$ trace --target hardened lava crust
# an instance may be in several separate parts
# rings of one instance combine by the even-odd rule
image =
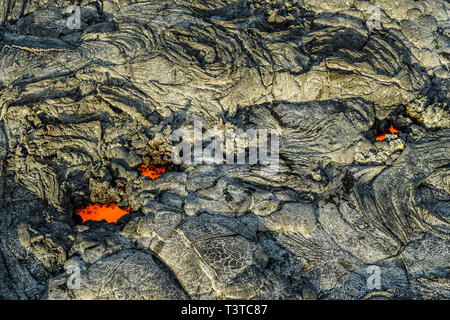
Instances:
[[[450,145],[449,76],[450,42],[449,1],[439,0],[284,0],[153,0],[100,0],[94,1],[0,0],[0,299],[450,299]],[[172,132],[181,129],[191,132],[198,122],[205,128],[279,131],[279,166],[277,172],[264,171],[261,164],[171,164]],[[115,223],[80,220],[75,210],[86,203],[113,203],[130,211]],[[157,164],[166,166],[164,172],[146,176],[140,173]],[[79,8],[80,25],[74,28],[77,11],[64,12],[72,4]]]

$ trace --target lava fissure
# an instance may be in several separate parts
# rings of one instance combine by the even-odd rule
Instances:
[[[96,221],[100,221],[105,220],[109,223],[116,223],[123,215],[129,214],[130,210],[129,206],[123,209],[119,207],[118,203],[107,203],[103,204],[97,203],[90,203],[85,206],[76,209],[75,214],[81,217],[83,223],[89,220]]]
[[[171,163],[167,163],[161,166],[157,166],[151,163],[147,165],[143,163],[139,165],[137,169],[140,174],[147,177],[151,178],[153,180],[158,178],[163,174],[172,171],[178,171],[180,170],[179,166],[175,165]]]
[[[143,164],[140,164],[137,169],[141,175],[143,175],[152,179],[152,180],[160,177],[163,173],[167,172],[167,168],[165,167],[157,167],[151,164],[150,164],[147,166]]]
[[[375,125],[374,124],[373,132],[376,138],[376,141],[382,141],[386,138],[386,134],[395,134],[400,132],[399,130],[395,128],[393,124],[391,119],[386,119],[380,122],[377,121]],[[386,130],[387,125],[389,125],[389,126]]]

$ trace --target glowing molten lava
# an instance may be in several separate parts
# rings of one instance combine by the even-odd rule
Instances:
[[[385,138],[387,133],[388,132],[384,131],[380,134],[378,134],[378,130],[374,129],[374,130],[376,137],[376,141],[383,141]],[[389,133],[394,134],[400,132],[400,131],[394,128],[392,123],[388,129]]]
[[[399,132],[400,131],[396,129],[392,126],[394,125],[390,125],[389,129],[388,129],[392,135],[393,134],[394,134]]]
[[[117,223],[118,219],[125,215],[129,213],[130,207],[125,208],[127,209],[121,209],[116,203],[112,203],[100,204],[97,203],[93,204],[89,204],[85,207],[76,209],[75,213],[81,217],[83,223],[88,220],[99,221],[105,220],[109,223]]]
[[[386,133],[382,133],[382,134],[376,137],[376,141],[383,141],[385,139]]]
[[[155,179],[159,177],[160,177],[160,175],[168,171],[167,170],[165,167],[154,167],[156,166],[149,164],[151,165],[147,166],[143,164],[141,164],[138,168],[138,170],[140,174],[151,178],[151,179]]]

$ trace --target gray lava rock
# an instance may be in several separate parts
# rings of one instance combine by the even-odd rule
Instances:
[[[67,27],[69,1],[0,1],[0,299],[449,299],[450,180],[449,43],[449,2],[436,0],[319,1],[207,0],[150,1],[100,0],[94,5],[82,0],[80,29]],[[139,174],[138,167],[146,158],[165,164],[175,145],[171,135],[179,128],[191,132],[199,121],[205,130],[272,130],[280,135],[278,171],[261,163],[185,163],[154,179]],[[101,221],[80,222],[74,210],[85,202],[116,202],[131,209],[116,223]],[[372,29],[368,23],[378,6],[379,27]],[[224,148],[214,155],[233,155],[234,148]],[[370,286],[373,276],[379,276],[379,286]],[[182,142],[193,142],[195,137],[185,137]],[[399,132],[389,133],[390,124]]]

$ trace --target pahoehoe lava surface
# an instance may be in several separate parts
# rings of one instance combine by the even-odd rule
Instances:
[[[385,298],[416,299],[450,299],[450,145],[449,76],[450,43],[449,2],[442,0],[331,0],[186,0],[100,0],[94,1],[0,0],[0,299],[370,299]],[[164,160],[171,151],[171,133],[180,128],[191,130],[197,120],[206,127],[276,129],[280,134],[278,174],[269,175],[258,165],[187,165],[153,180],[139,174],[136,168],[149,154]],[[115,224],[89,221],[80,225],[71,215],[83,201],[100,202],[114,201],[132,210]],[[375,124],[391,118],[399,132],[376,142]],[[64,9],[73,4],[81,7],[81,29],[69,29]],[[367,26],[370,4],[380,7],[381,28],[372,29]],[[367,285],[369,265],[381,268],[379,289]],[[80,284],[76,290],[68,285],[68,272],[79,267]]]

